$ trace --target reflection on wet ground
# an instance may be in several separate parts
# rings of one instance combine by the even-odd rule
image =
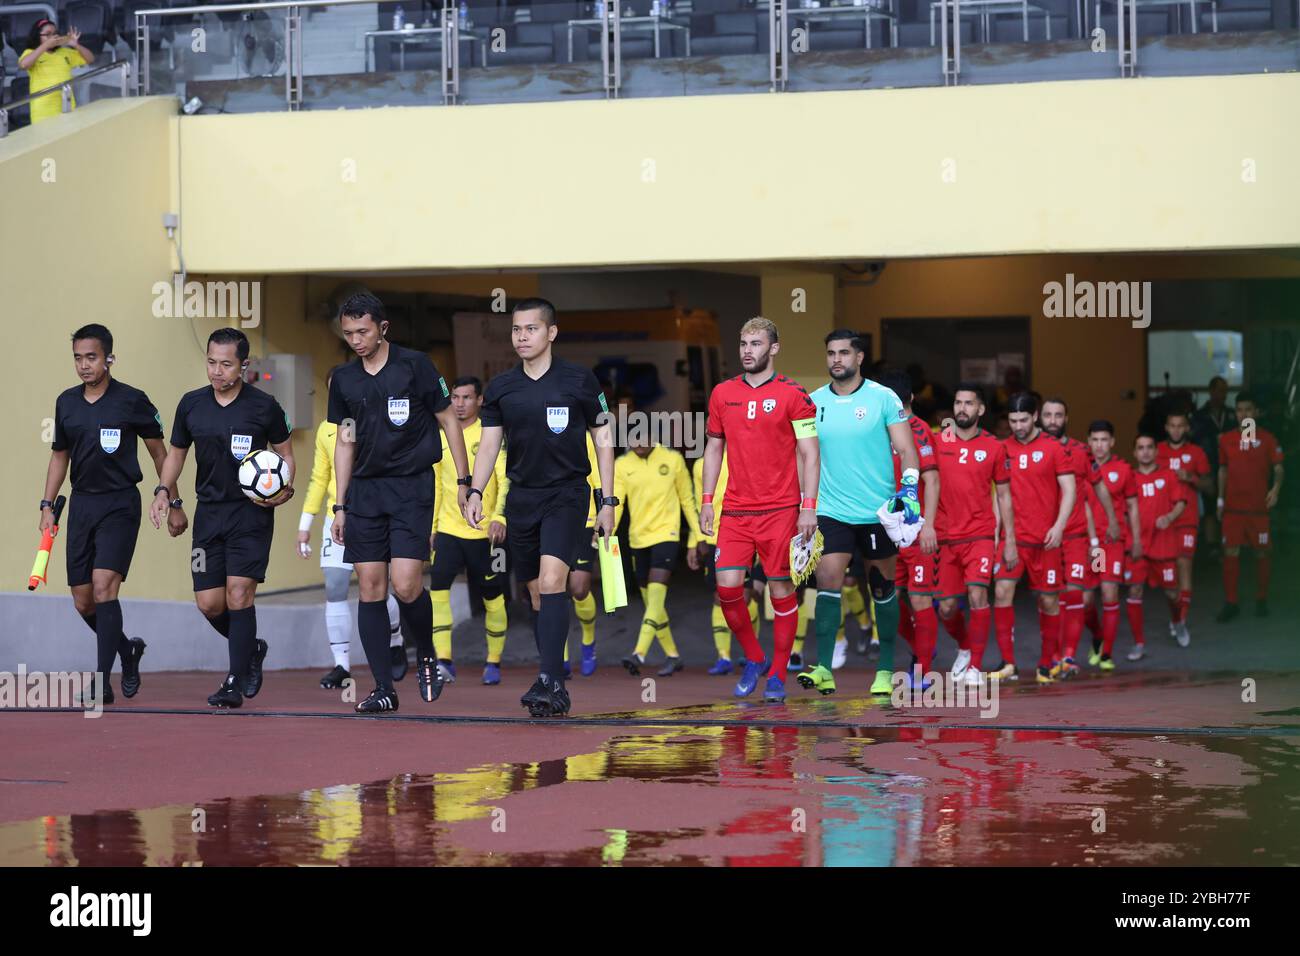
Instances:
[[[1300,740],[1291,735],[1135,734],[956,728],[749,727],[611,728],[602,745],[550,761],[482,765],[456,773],[414,774],[298,792],[0,824],[0,865],[622,865],[890,865],[1297,864],[1300,858]]]

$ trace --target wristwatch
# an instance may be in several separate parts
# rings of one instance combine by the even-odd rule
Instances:
[[[620,502],[619,498],[610,496],[612,497],[606,497],[601,499],[601,506],[617,507]]]
[[[466,475],[466,476],[457,478],[457,485],[468,487],[472,487],[472,475]]]
[[[46,499],[42,499],[39,506],[39,510],[43,511],[48,508],[53,508],[53,502]]]
[[[158,484],[153,490],[152,494],[155,498],[160,492],[168,492],[169,490],[167,486],[162,484]]]
[[[180,509],[183,505],[183,499],[180,497],[168,500],[169,508],[176,509]]]
[[[340,512],[345,512],[345,505],[335,503],[332,507],[332,513],[336,514]]]
[[[467,493],[467,502],[470,495],[478,494],[482,499],[482,491],[476,488],[470,487]]]

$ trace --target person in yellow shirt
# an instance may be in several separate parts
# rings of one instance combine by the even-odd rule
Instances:
[[[33,93],[71,80],[73,68],[94,63],[95,57],[92,52],[80,44],[80,32],[74,28],[65,36],[59,35],[56,24],[47,19],[39,19],[33,26],[18,65],[29,73],[29,90]],[[41,122],[62,113],[62,93],[57,90],[30,102],[31,123]],[[74,109],[76,105],[74,96],[71,104]]]
[[[596,602],[592,592],[593,568],[599,563],[595,542],[595,524],[596,512],[594,494],[590,499],[588,516],[583,538],[579,543],[577,555],[568,580],[569,591],[582,632],[581,646],[582,654],[580,669],[582,676],[591,676],[598,667],[595,652],[595,634]],[[593,492],[598,487],[600,475],[594,443],[589,434],[586,441],[589,463],[588,486]],[[564,674],[566,679],[572,676],[567,640],[564,649]]]
[[[683,456],[675,451],[643,439],[629,441],[629,450],[617,459],[615,467],[616,528],[625,507],[629,516],[628,542],[645,609],[636,648],[621,662],[631,675],[638,676],[648,650],[657,637],[667,658],[657,676],[670,676],[683,668],[672,634],[666,606],[667,586],[678,559],[681,523],[684,516],[692,538],[699,538],[699,526],[690,477]]]
[[[438,491],[432,531],[433,549],[430,590],[433,618],[433,640],[443,681],[455,682],[456,674],[452,654],[453,618],[449,591],[456,576],[464,570],[481,593],[484,605],[487,658],[482,680],[483,685],[500,684],[500,663],[506,637],[507,621],[504,586],[507,578],[505,552],[501,545],[507,533],[504,511],[508,482],[505,476],[505,455],[498,455],[492,476],[482,494],[485,531],[471,527],[465,520],[457,504],[457,475],[454,461],[447,451],[444,433],[444,455],[434,466]],[[454,381],[449,399],[463,432],[472,472],[483,429],[479,416],[483,398],[483,384],[477,377],[465,376]]]
[[[341,689],[350,675],[350,647],[354,626],[348,599],[353,566],[343,561],[344,548],[331,539],[336,491],[333,466],[338,426],[326,420],[319,424],[315,437],[313,466],[300,520],[295,549],[299,557],[305,560],[311,557],[310,535],[314,519],[324,506],[324,522],[319,562],[326,583],[325,624],[334,666],[319,682],[323,689]],[[400,609],[391,592],[386,599],[390,626],[390,648],[393,678],[399,682],[407,672],[407,660],[400,625]],[[336,370],[337,366],[327,374],[327,387]]]
[[[719,598],[715,589],[712,611],[712,632],[718,657],[715,664],[706,672],[713,676],[731,674],[733,667],[730,656],[731,631],[724,618]],[[716,549],[717,529],[715,524],[714,533],[707,536],[692,532],[688,538],[686,555],[688,568],[693,571],[703,570],[707,579],[714,574],[714,558]],[[703,457],[696,459],[692,468],[694,491],[694,502],[697,515],[702,503],[702,481]],[[716,509],[720,509],[728,478],[728,468],[725,450],[713,500]],[[751,621],[757,635],[760,624],[758,603],[750,589],[747,598]],[[752,585],[752,581],[747,581],[747,589]]]

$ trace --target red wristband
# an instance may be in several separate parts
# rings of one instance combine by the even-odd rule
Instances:
[[[714,496],[713,494],[702,494],[702,505],[708,504],[712,504]]]
[[[801,506],[801,510],[811,510],[815,511],[817,502],[816,498],[810,498],[806,497],[802,499]]]

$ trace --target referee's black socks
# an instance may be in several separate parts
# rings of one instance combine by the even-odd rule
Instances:
[[[569,624],[569,595],[565,592],[541,594],[537,630],[540,647],[540,672],[546,674],[554,681],[563,682],[563,658]]]
[[[358,628],[360,640],[377,688],[387,692],[393,690],[390,650],[390,626],[386,599],[377,601],[358,601]],[[426,630],[426,638],[431,641],[431,632]]]
[[[118,654],[120,643],[123,637],[123,618],[120,602],[116,599],[96,604],[94,613],[97,650],[97,672],[107,676],[112,672],[114,662]]]
[[[228,610],[229,624],[229,673],[234,675],[242,681],[248,673],[256,645],[257,626],[255,605],[246,608]]]
[[[223,610],[220,614],[214,617],[205,617],[209,624],[224,638],[229,638],[230,634],[230,610]]]
[[[435,652],[432,635],[432,607],[428,591],[422,588],[414,600],[408,603],[398,598],[400,617],[405,624],[409,635],[415,646],[418,659],[435,658]]]

